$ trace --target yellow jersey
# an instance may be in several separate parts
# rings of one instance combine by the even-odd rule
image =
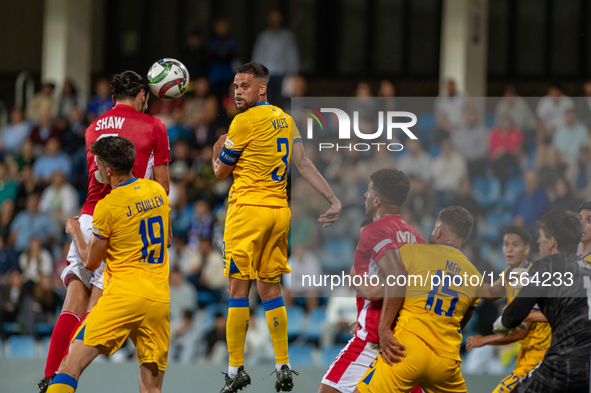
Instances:
[[[234,182],[229,193],[229,203],[233,203],[266,206],[287,206],[287,196],[286,192],[287,176],[293,143],[301,142],[301,137],[292,118],[281,109],[266,102],[262,102],[237,115],[233,120],[228,131],[228,135],[221,152],[219,158],[225,165],[236,166],[233,170]]]
[[[587,253],[586,255],[582,256],[582,258],[584,261],[589,262],[591,263],[591,253]]]
[[[525,338],[519,341],[519,342],[524,350],[545,350],[549,348],[551,343],[551,328],[549,323],[533,323],[531,330]],[[517,284],[516,277],[511,278],[510,274],[511,270],[511,267],[507,267],[503,272],[505,276],[504,283],[507,300],[507,304],[510,304],[518,294],[520,290],[520,286],[514,286],[510,284],[514,283]],[[529,270],[534,265],[527,260],[525,268]],[[535,305],[534,310],[540,311]]]
[[[157,302],[170,303],[168,254],[167,249],[169,230],[169,219],[170,203],[165,191],[160,184],[152,180],[135,178],[121,184],[96,204],[93,216],[92,230],[94,235],[109,242],[106,253],[106,265],[104,273],[104,294],[117,294],[138,296]]]
[[[399,331],[405,331],[416,335],[439,356],[461,361],[459,353],[462,340],[462,336],[460,323],[469,309],[475,308],[480,299],[482,288],[482,276],[459,248],[448,244],[427,245],[423,244],[406,244],[400,248],[401,259],[408,273],[405,298],[396,323],[394,334]]]

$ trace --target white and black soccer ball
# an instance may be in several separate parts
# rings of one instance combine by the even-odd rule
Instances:
[[[180,97],[186,92],[190,79],[189,74],[185,66],[178,60],[170,58],[164,58],[154,63],[149,70],[147,77],[150,88],[153,93],[160,98],[165,99],[175,99]]]

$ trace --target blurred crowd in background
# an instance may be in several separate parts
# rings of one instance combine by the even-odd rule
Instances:
[[[317,145],[306,142],[306,152],[344,205],[340,221],[324,230],[314,220],[329,206],[301,177],[291,177],[292,230],[290,236],[290,263],[295,273],[320,274],[348,272],[352,263],[360,226],[365,217],[363,204],[370,173],[383,167],[398,168],[411,177],[411,192],[401,211],[402,217],[428,238],[440,209],[449,205],[463,205],[475,218],[475,228],[463,251],[480,270],[499,273],[506,265],[501,251],[501,228],[513,224],[525,226],[537,238],[536,220],[547,211],[562,209],[576,211],[580,203],[591,198],[591,153],[589,143],[591,120],[591,81],[582,85],[581,98],[565,97],[557,85],[549,86],[546,97],[526,101],[510,85],[494,106],[483,110],[448,79],[430,111],[418,114],[418,140],[400,140],[405,150],[393,153],[383,148],[370,154],[353,150],[317,152]],[[86,149],[84,135],[87,125],[113,107],[108,78],[96,81],[93,97],[82,97],[70,80],[58,87],[47,81],[25,108],[12,108],[9,124],[0,133],[0,330],[3,338],[26,335],[39,340],[36,356],[42,357],[66,291],[60,278],[71,239],[63,232],[67,218],[78,215],[87,191]],[[237,112],[233,100],[233,78],[236,67],[237,42],[226,19],[218,19],[210,36],[196,29],[188,36],[186,47],[179,59],[187,66],[192,80],[189,92],[175,101],[163,101],[152,96],[148,113],[163,120],[167,128],[171,145],[170,194],[174,245],[169,249],[171,296],[171,360],[225,362],[226,280],[221,249],[228,193],[232,180],[217,181],[211,164],[213,143],[226,131]],[[304,287],[289,275],[282,279],[288,309],[291,363],[329,365],[340,348],[351,336],[349,323],[357,318],[352,290],[344,287],[330,293]],[[254,47],[252,60],[265,64],[270,69],[269,102],[288,110],[290,97],[307,97],[306,79],[298,75],[298,55],[293,34],[282,26],[282,15],[276,10],[269,15],[269,28],[261,33]],[[254,295],[246,345],[247,361],[275,363],[262,308]],[[395,107],[396,88],[389,80],[376,83],[361,82],[351,94],[362,107],[370,97],[382,97],[387,109]],[[503,304],[483,301],[464,335],[492,333],[492,324]],[[517,352],[512,346],[491,350],[491,373],[509,369]],[[112,357],[116,359],[134,358],[132,345]],[[531,260],[536,260],[536,247],[533,243]],[[471,372],[486,372],[487,368],[475,367]]]

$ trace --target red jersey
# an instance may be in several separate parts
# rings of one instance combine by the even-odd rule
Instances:
[[[356,250],[354,263],[356,274],[362,276],[366,273],[369,277],[378,275],[379,271],[377,263],[382,257],[386,250],[397,249],[408,243],[426,244],[423,236],[397,214],[393,214],[384,217],[368,225],[361,231],[359,243]],[[367,342],[379,343],[378,328],[382,305],[382,301],[370,301],[357,295],[357,304],[359,328],[356,333],[357,337]]]
[[[111,185],[99,183],[94,175],[97,168],[94,155],[90,151],[90,145],[103,136],[118,136],[127,138],[134,144],[136,152],[136,159],[132,172],[135,177],[153,179],[153,166],[165,164],[170,161],[170,148],[167,131],[162,121],[149,115],[135,111],[131,106],[118,104],[94,121],[86,130],[85,136],[87,151],[88,177],[88,195],[80,213],[92,215],[97,202],[105,197],[111,190]]]

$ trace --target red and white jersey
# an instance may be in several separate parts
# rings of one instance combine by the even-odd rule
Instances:
[[[161,120],[146,114],[138,112],[130,106],[118,104],[93,122],[86,130],[85,136],[87,151],[88,177],[88,195],[80,213],[92,215],[97,202],[105,197],[111,190],[110,185],[99,183],[94,176],[97,169],[94,155],[90,151],[90,146],[101,137],[110,136],[118,136],[127,138],[134,144],[136,152],[136,160],[132,172],[135,177],[153,179],[153,166],[165,164],[170,161],[170,148],[167,131],[164,124]]]
[[[426,244],[423,236],[397,214],[393,214],[384,217],[368,225],[361,231],[359,243],[356,250],[354,265],[356,274],[362,276],[367,273],[368,278],[379,274],[378,262],[386,250],[397,249],[408,243],[415,243]],[[370,301],[357,295],[357,306],[359,327],[356,334],[362,340],[373,343],[379,343],[378,328],[382,305],[382,301]]]

